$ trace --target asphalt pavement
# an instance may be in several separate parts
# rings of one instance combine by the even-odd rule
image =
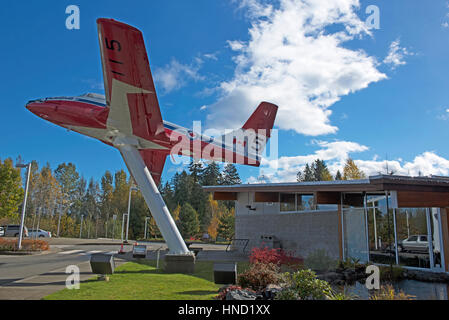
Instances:
[[[66,274],[66,267],[73,265],[79,266],[80,272],[80,281],[86,280],[95,276],[91,271],[89,260],[92,254],[99,253],[117,254],[121,244],[113,243],[96,245],[92,243],[83,245],[83,241],[72,240],[71,243],[65,239],[59,242],[63,244],[57,244],[59,241],[52,240],[53,244],[50,245],[50,250],[41,254],[23,255],[0,255],[0,300],[9,299],[17,300],[24,299],[40,299],[51,293],[65,288],[65,283],[69,274]],[[117,266],[125,261],[119,255],[115,260]],[[132,245],[124,245],[125,251],[132,251]]]
[[[66,285],[66,280],[69,275],[66,271],[67,266],[76,265],[80,271],[80,280],[84,281],[95,276],[91,271],[89,260],[92,254],[99,253],[113,254],[116,266],[132,259],[131,251],[135,240],[124,245],[124,251],[128,253],[124,255],[117,254],[121,247],[121,240],[101,239],[52,238],[47,240],[50,245],[50,250],[39,254],[25,255],[0,255],[0,300],[38,300],[54,292],[64,289]],[[197,260],[210,261],[233,261],[246,260],[247,256],[226,251],[226,245],[204,244],[194,243],[189,248],[201,248],[197,256]],[[161,260],[168,251],[166,244],[158,242],[138,242],[147,245],[147,259],[156,259],[158,249]]]

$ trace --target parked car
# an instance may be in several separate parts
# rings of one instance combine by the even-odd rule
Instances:
[[[50,238],[52,237],[51,232],[43,230],[44,229],[31,229],[28,231],[29,237],[34,238],[44,238],[42,237]]]
[[[4,226],[0,226],[0,237],[4,236],[5,234],[5,227]]]
[[[402,251],[407,252],[428,252],[429,248],[428,236],[426,235],[413,235],[408,238],[404,240],[401,241],[398,245],[398,247],[402,249]]]
[[[18,237],[20,232],[20,225],[7,225],[5,226],[4,235],[6,237]],[[25,225],[23,228],[23,237],[28,237],[28,230]]]
[[[146,256],[146,245],[140,245],[136,243],[133,247],[133,258],[138,258],[136,257],[145,258]]]

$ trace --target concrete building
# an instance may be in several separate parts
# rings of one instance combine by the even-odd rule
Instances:
[[[204,190],[212,192],[215,200],[234,200],[236,207],[234,244],[238,250],[249,252],[251,248],[263,245],[293,251],[297,256],[306,257],[317,250],[324,250],[328,256],[338,259],[346,259],[353,258],[365,262],[369,261],[382,264],[393,263],[406,267],[449,272],[449,178],[441,177],[413,177],[380,175],[361,180],[290,183],[246,184],[227,186],[206,186]]]

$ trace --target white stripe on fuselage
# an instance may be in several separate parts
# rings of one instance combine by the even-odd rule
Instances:
[[[88,136],[108,142],[112,144],[118,132],[130,137],[137,139],[139,143],[139,147],[143,149],[154,149],[167,150],[167,148],[151,141],[138,137],[133,134],[132,124],[127,95],[129,93],[152,93],[152,92],[139,88],[130,85],[115,79],[112,79],[112,91],[111,104],[105,129],[76,126],[66,126],[67,129],[73,130]],[[249,150],[249,154],[244,154],[240,148],[236,148],[237,153],[234,150],[234,144],[229,141],[222,141],[223,137],[215,138],[206,136],[199,133],[193,132],[194,136],[202,141],[224,150],[230,150],[237,155],[244,156],[255,159],[260,158]],[[164,128],[174,131],[185,136],[190,139],[189,134],[190,130],[186,128],[167,121],[163,121]],[[97,98],[94,99],[85,95],[78,97],[68,97],[50,98],[48,99],[77,101],[77,99],[90,100],[96,105],[100,103],[106,104],[106,101]],[[193,154],[188,150],[183,150],[183,154],[188,156]]]
[[[113,78],[112,81],[110,109],[108,116],[106,125],[108,129],[115,129],[119,131],[123,134],[127,136],[132,136],[133,134],[131,118],[128,101],[128,94],[134,94],[155,93],[150,91],[130,85]]]
[[[111,130],[107,129],[96,128],[77,126],[65,126],[67,129],[75,131],[87,136],[104,141],[112,144],[115,137],[115,133],[111,132]],[[143,149],[151,149],[168,150],[168,148],[153,142],[134,135],[130,135],[139,141],[139,146]]]

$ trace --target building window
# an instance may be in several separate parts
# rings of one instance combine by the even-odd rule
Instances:
[[[295,209],[296,205],[295,194],[281,193],[280,194],[280,211],[283,212],[296,211]]]
[[[313,194],[297,194],[297,210],[295,211],[308,211],[315,210],[314,198]]]
[[[314,198],[313,194],[306,194],[284,193],[280,193],[280,212],[288,212],[309,211],[316,210],[314,202]]]

